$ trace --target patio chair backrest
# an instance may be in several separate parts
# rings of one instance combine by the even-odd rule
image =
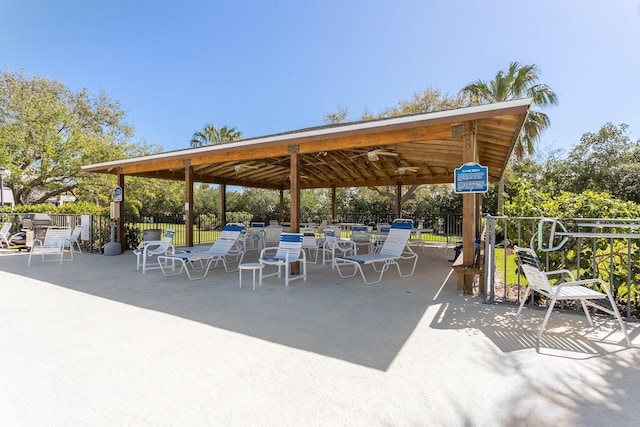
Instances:
[[[412,228],[412,224],[407,222],[394,222],[390,228],[389,232],[383,243],[380,254],[392,257],[399,257],[401,256],[410,237]]]
[[[302,244],[304,235],[301,233],[281,233],[280,240],[278,247],[277,253],[273,258],[277,259],[286,260],[291,262],[297,261],[300,256],[300,253],[302,249]]]
[[[524,274],[531,288],[537,290],[546,294],[550,294],[552,291],[551,285],[543,269],[540,261],[536,253],[531,248],[522,248],[516,246],[515,250],[517,257],[519,266]]]
[[[145,241],[141,242],[142,247],[148,247],[143,251],[148,256],[159,254],[164,254],[172,245],[172,241],[175,234],[175,230],[167,229],[164,233],[163,238],[157,244],[156,241]]]
[[[241,235],[245,230],[244,225],[239,223],[229,223],[224,226],[220,235],[207,251],[208,252],[215,255],[226,255],[230,253]]]
[[[70,244],[70,239],[72,230],[68,227],[49,227],[46,231],[44,239],[42,243],[42,248],[57,248],[71,245]]]
[[[162,240],[162,241],[167,243],[171,243],[175,234],[175,230],[170,229],[166,229],[168,230],[165,230]]]
[[[364,225],[355,225],[351,227],[351,240],[354,242],[370,242],[370,236],[368,233],[368,227]]]
[[[305,230],[300,230],[303,235],[302,246],[306,248],[317,248],[318,246],[318,240],[315,235],[314,231],[312,229],[309,229]]]
[[[279,241],[280,240],[280,236],[282,232],[282,226],[272,225],[270,225],[265,228],[264,242],[268,242],[275,243]]]
[[[79,238],[82,230],[81,226],[76,226],[73,230],[70,237],[71,242],[73,242],[78,241]]]
[[[380,223],[376,225],[376,228],[378,232],[388,232],[390,228],[390,224],[386,223]]]
[[[252,222],[250,223],[251,231],[260,231],[265,227],[265,223],[263,222]]]
[[[396,223],[409,223],[413,228],[413,220],[408,218],[397,218],[393,220],[392,225]]]
[[[325,227],[323,235],[324,233],[325,242],[327,242],[331,244],[336,242],[336,241],[340,239],[340,230],[333,227]]]
[[[227,223],[223,228],[220,234],[219,238],[229,239],[230,238],[236,240],[240,234],[242,234],[245,230],[244,224],[240,223]]]
[[[4,236],[8,236],[8,234],[11,228],[12,224],[13,223],[3,223],[2,227],[0,230],[0,235]]]
[[[325,232],[324,231],[324,230],[327,226],[327,220],[322,220],[320,224],[318,225],[317,229],[319,233]]]

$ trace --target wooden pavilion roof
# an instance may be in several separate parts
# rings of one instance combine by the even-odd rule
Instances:
[[[432,184],[453,183],[454,170],[462,165],[463,122],[472,122],[475,136],[476,162],[488,168],[490,182],[499,180],[502,176],[530,106],[531,99],[518,100],[429,113],[319,127],[213,145],[84,166],[83,170],[91,172],[117,174],[184,181],[186,167],[193,166],[193,181],[198,182],[276,189],[290,189],[291,154],[297,152],[300,159],[300,188],[354,187],[405,184]]]

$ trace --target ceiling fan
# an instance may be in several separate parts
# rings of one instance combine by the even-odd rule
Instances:
[[[393,152],[387,151],[383,149],[373,149],[357,155],[358,156],[362,156],[366,155],[368,160],[371,161],[378,161],[380,160],[380,156],[388,156],[397,157],[398,155],[399,154]]]
[[[409,166],[401,166],[396,169],[396,173],[400,174],[398,175],[403,175],[407,173],[414,173],[418,171],[419,169],[419,167]]]
[[[254,170],[259,169],[259,166],[255,166],[243,164],[236,164],[234,167],[236,174],[242,173],[242,172],[250,170]]]

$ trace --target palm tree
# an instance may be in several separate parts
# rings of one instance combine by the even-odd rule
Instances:
[[[533,98],[532,104],[543,107],[558,104],[557,95],[548,85],[538,83],[539,73],[536,65],[522,65],[517,62],[512,62],[506,72],[502,70],[498,72],[493,80],[489,81],[478,80],[466,86],[461,90],[461,94],[469,97],[471,104],[480,104],[507,101],[527,97]],[[534,143],[539,140],[540,135],[551,124],[548,116],[540,111],[530,110],[515,148],[515,154],[518,161],[523,160],[525,151],[530,155],[534,153]]]
[[[209,123],[204,126],[203,130],[194,132],[191,139],[190,144],[192,148],[200,147],[208,145],[213,145],[236,140],[242,138],[242,132],[238,131],[235,127],[228,127],[226,124],[219,129]]]

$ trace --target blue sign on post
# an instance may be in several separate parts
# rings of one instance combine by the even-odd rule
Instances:
[[[123,200],[123,190],[120,186],[116,186],[114,190],[113,199],[114,202],[122,202]]]
[[[455,168],[454,175],[455,193],[483,193],[488,191],[488,169],[486,166],[482,166],[476,163],[467,163],[459,168]]]

